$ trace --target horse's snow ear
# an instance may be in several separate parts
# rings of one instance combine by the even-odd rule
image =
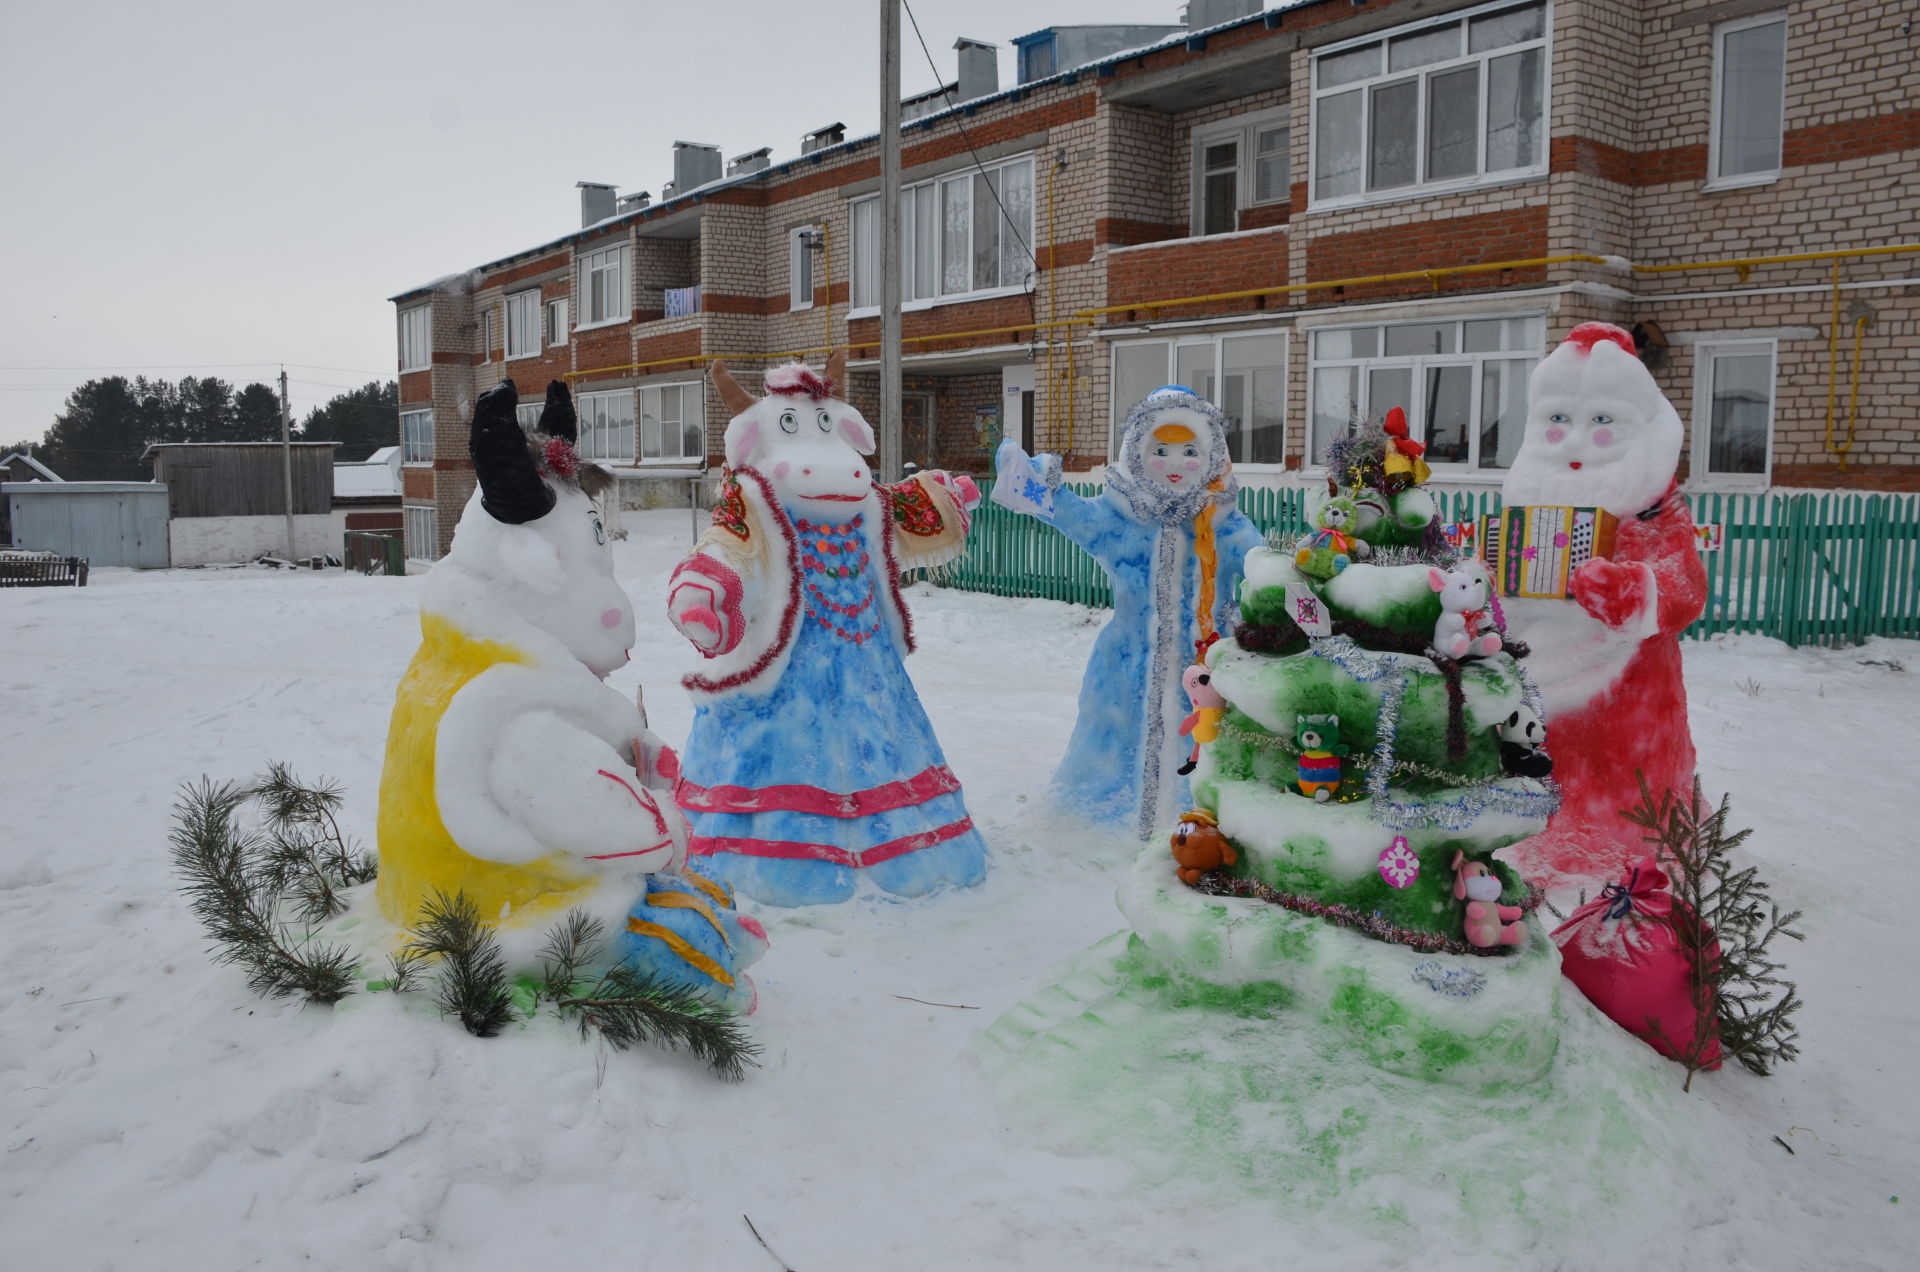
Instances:
[[[848,397],[848,387],[846,383],[846,364],[847,360],[845,348],[836,348],[830,353],[826,368],[826,375],[833,383],[835,394],[844,400]]]
[[[752,409],[758,399],[741,387],[734,379],[721,360],[716,359],[709,365],[709,376],[731,416],[738,416]]]
[[[539,420],[539,430],[550,436],[560,438],[573,445],[577,440],[577,416],[570,392],[562,381],[554,380],[547,385],[545,404]]]
[[[485,511],[495,519],[511,526],[542,518],[556,503],[556,494],[539,475],[524,432],[516,419],[517,391],[509,378],[483,394],[476,404],[470,434],[470,452]]]

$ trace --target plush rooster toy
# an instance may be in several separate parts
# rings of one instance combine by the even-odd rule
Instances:
[[[1403,408],[1395,407],[1388,412],[1383,425],[1388,441],[1384,457],[1385,484],[1388,492],[1397,493],[1426,482],[1432,473],[1424,458],[1425,444],[1410,439],[1408,426]]]

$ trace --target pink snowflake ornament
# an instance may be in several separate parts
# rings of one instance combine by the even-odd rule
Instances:
[[[1417,879],[1420,871],[1420,860],[1411,850],[1407,840],[1404,836],[1396,836],[1389,847],[1383,850],[1378,859],[1378,871],[1385,882],[1395,889],[1405,888]]]

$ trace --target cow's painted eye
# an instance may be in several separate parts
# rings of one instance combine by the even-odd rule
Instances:
[[[832,420],[829,412],[823,409],[817,412],[816,422],[821,432],[832,432]]]
[[[603,523],[601,517],[597,514],[590,514],[597,544],[604,545],[607,541]]]
[[[1557,424],[1565,424],[1570,422],[1570,417],[1564,413],[1555,413],[1549,416],[1550,421]]]
[[[779,427],[788,434],[796,433],[798,424],[796,413],[790,409],[782,412],[779,418]]]
[[[1605,425],[1612,423],[1612,417],[1604,414],[1596,414],[1591,417],[1593,423],[1597,425]]]

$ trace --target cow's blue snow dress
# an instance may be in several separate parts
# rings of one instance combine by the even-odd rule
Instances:
[[[689,740],[680,801],[691,823],[700,868],[764,902],[790,906],[831,903],[851,897],[860,872],[891,894],[914,896],[946,884],[972,886],[985,875],[986,850],[903,663],[901,652],[877,607],[875,579],[859,516],[842,525],[819,525],[786,510],[800,537],[803,601],[789,663],[771,692],[730,694],[699,704]]]

